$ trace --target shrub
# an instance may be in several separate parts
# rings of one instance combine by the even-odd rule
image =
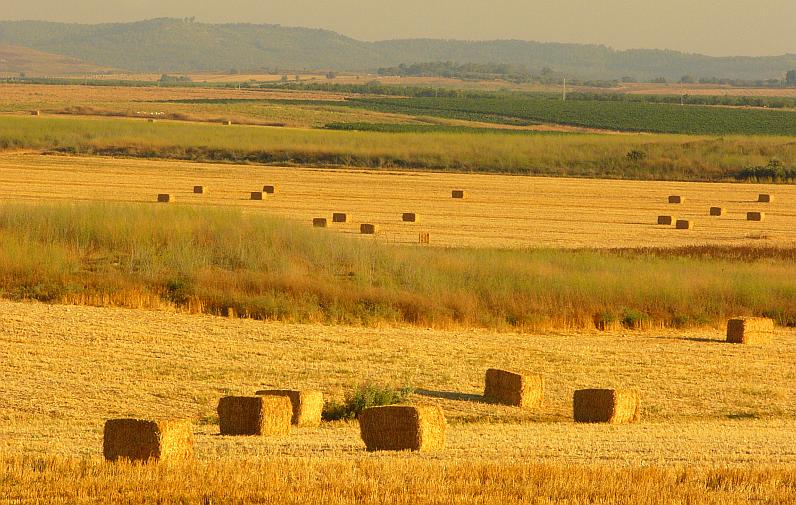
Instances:
[[[382,386],[371,383],[367,383],[358,386],[346,396],[342,403],[333,401],[325,403],[321,418],[326,421],[343,420],[351,420],[357,418],[361,412],[367,408],[378,406],[392,405],[404,402],[415,390],[410,387],[396,388],[388,386]]]

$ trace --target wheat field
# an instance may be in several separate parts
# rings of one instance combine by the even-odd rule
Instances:
[[[155,202],[158,193],[170,193],[179,205],[240,206],[251,212],[261,212],[294,220],[308,227],[317,216],[331,218],[333,212],[346,212],[352,215],[352,222],[334,226],[330,233],[359,234],[359,223],[379,224],[378,240],[393,243],[417,243],[419,232],[429,232],[432,246],[520,248],[533,247],[574,248],[661,247],[701,244],[730,245],[792,246],[796,244],[796,187],[789,185],[765,185],[597,180],[419,172],[397,172],[330,169],[309,169],[87,157],[44,156],[33,153],[8,153],[0,155],[0,198],[12,201],[96,201]],[[658,214],[695,221],[694,230],[681,230],[656,224]],[[261,191],[264,184],[276,184],[278,193],[261,201],[250,201],[250,191]],[[764,222],[746,222],[747,211],[763,211],[766,215]],[[416,212],[422,217],[418,223],[402,223],[403,212]],[[709,216],[710,206],[726,207],[727,214],[718,218]],[[678,205],[667,204],[668,195],[683,195],[686,203]],[[451,198],[452,189],[465,189],[468,197],[460,201]],[[775,201],[767,204],[757,202],[758,193],[771,193]],[[208,195],[193,195],[193,186],[202,185],[209,189]]]
[[[128,503],[259,502],[281,498],[291,503],[450,503],[594,503],[790,503],[796,495],[796,395],[796,376],[791,365],[796,359],[796,331],[783,329],[769,348],[725,345],[721,330],[528,334],[279,324],[153,311],[58,306],[0,301],[0,346],[3,350],[2,382],[4,391],[0,414],[0,503]],[[263,387],[308,387],[321,389],[328,398],[339,398],[349,385],[368,380],[414,386],[413,402],[441,405],[449,421],[447,450],[438,453],[412,454],[366,453],[355,423],[326,423],[319,428],[296,428],[288,438],[220,437],[214,411],[218,399],[225,394],[250,394]],[[148,418],[187,416],[195,421],[197,462],[175,467],[112,465],[101,463],[102,427],[105,418],[129,416]],[[639,388],[642,400],[642,423],[627,426],[579,425],[571,421],[572,390],[589,386]],[[530,412],[482,403],[483,372],[490,366],[531,370],[545,375],[546,387],[543,408]],[[413,490],[405,496],[398,491],[408,486]]]

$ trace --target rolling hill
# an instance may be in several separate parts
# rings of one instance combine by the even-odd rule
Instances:
[[[379,67],[434,61],[456,61],[462,63],[503,63],[520,66],[532,71],[538,71],[546,67],[578,78],[611,79],[627,76],[643,79],[662,77],[677,79],[685,75],[739,79],[783,78],[787,70],[796,69],[796,54],[767,57],[712,57],[666,50],[633,50],[619,51],[600,45],[545,43],[514,40],[470,41],[421,39],[368,42],[360,41],[326,30],[250,24],[209,24],[178,19],[163,18],[137,22],[89,25],[28,21],[0,21],[0,44],[23,46],[40,51],[61,54],[98,65],[145,72],[178,72],[235,70],[373,70]]]
[[[38,76],[61,75],[95,73],[110,70],[107,68],[81,61],[76,58],[43,52],[24,47],[0,45],[0,75],[17,75],[22,74]]]

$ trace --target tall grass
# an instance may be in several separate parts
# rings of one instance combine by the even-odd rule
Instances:
[[[481,460],[443,461],[406,457],[391,457],[351,460],[276,457],[203,461],[170,465],[105,464],[89,459],[24,456],[4,456],[0,461],[0,494],[12,503],[199,504],[249,504],[272,503],[310,504],[453,504],[476,503],[487,505],[566,503],[572,505],[600,504],[613,505],[635,503],[648,505],[667,504],[734,505],[753,503],[765,505],[792,503],[796,500],[796,476],[792,466],[732,468],[586,466],[569,464],[539,464],[523,462],[492,462]]]
[[[0,149],[18,149],[27,148],[71,153],[273,164],[336,165],[370,167],[387,167],[551,175],[673,180],[729,180],[748,167],[765,166],[774,158],[787,167],[796,165],[796,144],[791,137],[710,137],[624,134],[620,135],[508,135],[492,132],[417,132],[395,133],[251,127],[188,123],[154,123],[125,119],[92,119],[25,117],[0,117]]]
[[[0,207],[0,294],[17,299],[139,307],[169,305],[193,311],[225,315],[229,313],[260,319],[354,324],[405,323],[440,327],[464,325],[497,328],[531,328],[551,326],[591,327],[595,314],[622,316],[632,310],[649,324],[687,326],[718,322],[733,314],[772,314],[783,323],[796,323],[796,286],[792,260],[773,258],[757,261],[660,255],[655,253],[576,251],[432,250],[361,241],[239,211],[151,205],[79,204],[71,205],[4,205]]]

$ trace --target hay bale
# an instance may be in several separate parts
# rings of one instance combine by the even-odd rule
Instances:
[[[768,194],[759,194],[758,198],[758,202],[763,203],[770,203],[774,200],[773,199],[772,195]]]
[[[726,340],[728,343],[745,344],[765,344],[769,343],[773,340],[774,328],[774,322],[771,318],[749,317],[740,317],[728,319]]]
[[[720,216],[724,215],[726,211],[724,208],[720,207],[711,207],[710,210],[710,216]]]
[[[320,391],[310,390],[260,390],[255,393],[259,396],[269,396],[286,397],[290,400],[292,407],[292,417],[291,421],[293,425],[304,427],[316,427],[320,425],[322,412],[324,404],[323,395]]]
[[[694,228],[694,222],[689,220],[677,220],[676,223],[676,229],[683,230],[690,230]]]
[[[253,200],[263,200],[263,193],[261,192],[251,192],[250,195],[250,199]]]
[[[451,195],[453,199],[464,199],[466,195],[465,191],[463,190],[452,190],[452,194]]]
[[[369,452],[387,450],[400,451],[404,450],[417,451],[432,451],[444,449],[446,437],[446,421],[442,410],[436,406],[418,406],[394,405],[368,408],[362,411],[358,418],[360,427],[361,436]]]
[[[335,212],[337,213],[333,213],[332,219],[333,223],[346,223],[350,221],[351,220],[351,216],[349,214],[345,213]]]
[[[584,423],[600,423],[621,424],[638,422],[640,415],[640,404],[638,392],[633,390],[597,389],[575,390],[573,398],[574,418],[575,422]]]
[[[231,120],[227,120],[222,123],[227,126],[230,126],[234,123]]]
[[[328,224],[327,218],[313,218],[313,227],[320,228],[325,228],[329,225]]]
[[[276,186],[274,185],[264,185],[263,188],[263,193],[267,194],[272,195],[276,193]]]
[[[515,373],[496,369],[490,369],[486,371],[484,396],[487,401],[524,408],[534,408],[540,406],[543,398],[543,377],[539,375],[531,375]]]
[[[133,461],[147,461],[184,460],[193,457],[193,435],[191,422],[187,420],[154,421],[133,419],[112,419],[105,422],[103,437],[103,454],[105,459],[111,461],[122,459]]]
[[[684,203],[685,199],[685,198],[679,195],[672,195],[668,197],[668,203],[673,204],[679,204]]]
[[[423,232],[419,233],[419,244],[423,245],[427,245],[430,244],[430,234],[427,232]]]
[[[763,212],[747,212],[747,221],[755,221],[762,222],[765,218],[765,213]]]
[[[169,203],[173,201],[173,197],[169,194],[158,194],[157,198],[157,202],[162,203]]]
[[[198,185],[193,187],[193,193],[196,194],[206,194],[208,193],[207,189],[203,186]]]
[[[667,215],[659,215],[657,219],[657,224],[660,225],[672,225],[674,220],[673,216]]]
[[[154,123],[156,122],[155,119],[148,119],[149,124],[150,123]]]
[[[415,223],[419,222],[419,220],[420,216],[418,214],[414,213],[403,213],[402,216],[402,221],[405,222]]]
[[[31,115],[36,116],[40,116],[41,114],[42,113],[38,110],[35,110],[31,112]]]
[[[374,224],[373,224],[364,223],[360,225],[360,233],[363,234],[372,235],[377,233],[378,231],[378,226]]]
[[[290,425],[293,414],[292,406],[289,398],[272,396],[238,397],[231,396],[220,399],[217,409],[221,435],[247,435],[270,436],[288,435],[290,431]]]

